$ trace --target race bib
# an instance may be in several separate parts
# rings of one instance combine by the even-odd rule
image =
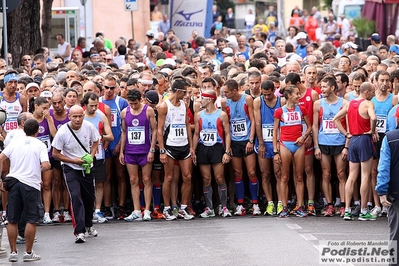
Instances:
[[[116,127],[117,125],[117,120],[118,114],[116,109],[111,109],[111,127]]]
[[[170,128],[170,136],[173,141],[183,141],[187,139],[187,133],[186,124],[171,124]]]
[[[231,121],[232,131],[232,135],[235,137],[247,136],[248,132],[246,121],[244,118],[242,119],[235,119]]]
[[[6,122],[4,124],[4,129],[7,133],[8,132],[10,131],[18,128],[17,118],[13,118],[15,117],[11,118],[8,118]]]
[[[138,126],[136,127],[128,127],[128,140],[129,144],[136,145],[144,144],[145,142],[145,127],[143,126]]]
[[[200,138],[202,142],[205,146],[212,146],[216,144],[217,142],[217,133],[216,129],[207,129],[205,130],[201,130],[200,134]]]
[[[287,125],[300,125],[302,122],[301,116],[299,112],[286,112],[282,114],[284,115],[283,116],[284,122]],[[306,127],[306,124],[305,125]]]
[[[326,134],[338,134],[340,133],[336,125],[333,121],[334,120],[323,120],[323,132]]]
[[[48,152],[52,151],[51,150],[51,145],[50,138],[47,134],[46,136],[43,136],[37,137],[40,141],[44,143],[46,147]]]
[[[380,133],[385,133],[386,131],[386,125],[387,121],[386,116],[377,116],[376,128],[379,134]]]
[[[263,141],[266,142],[272,142],[273,140],[273,125],[269,124],[262,124],[262,129]]]

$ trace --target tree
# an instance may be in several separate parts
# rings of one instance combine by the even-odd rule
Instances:
[[[41,26],[42,34],[42,45],[46,47],[49,47],[49,43],[51,30],[51,25],[52,9],[52,5],[54,0],[42,0],[43,2],[42,14],[41,18],[42,22]]]
[[[8,51],[13,55],[14,61],[13,67],[18,67],[21,56],[37,49],[41,47],[40,17],[40,1],[34,0],[21,0],[19,6],[13,11],[7,14],[8,45]]]

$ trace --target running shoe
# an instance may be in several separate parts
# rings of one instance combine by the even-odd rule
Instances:
[[[152,219],[161,219],[163,218],[162,213],[159,209],[154,209],[151,215]]]
[[[236,216],[244,216],[246,215],[246,211],[244,207],[242,205],[238,205],[236,208],[236,210],[234,214]]]
[[[26,244],[26,239],[22,237],[19,235],[18,234],[16,243],[19,244]],[[35,244],[37,242],[37,238],[35,236],[34,241]]]
[[[289,212],[291,215],[295,215],[297,210],[298,210],[299,206],[297,205]]]
[[[357,216],[356,217],[360,215],[361,210],[361,206],[359,205],[355,205],[355,207],[353,211],[352,212],[353,216]]]
[[[349,212],[345,212],[343,218],[345,220],[353,220],[354,218],[353,219],[353,214]]]
[[[98,236],[98,232],[92,227],[86,227],[86,231],[88,234],[88,236],[96,237]]]
[[[146,221],[151,221],[151,212],[148,210],[144,210],[143,220]]]
[[[174,220],[178,219],[177,218],[173,213],[171,209],[170,208],[168,209],[163,211],[163,218],[168,221]]]
[[[221,204],[219,204],[218,209],[218,213],[221,217],[223,214],[223,208]]]
[[[326,217],[333,217],[335,214],[335,210],[333,206],[332,205],[328,205],[326,209],[326,211],[324,215]]]
[[[72,218],[69,212],[70,211],[64,211],[63,214],[63,222],[71,222],[72,220]]]
[[[281,218],[285,218],[289,216],[289,211],[287,206],[283,207],[283,210],[280,212],[279,217]]]
[[[194,219],[194,216],[189,213],[188,207],[187,207],[183,210],[180,209],[178,213],[178,214],[180,218],[184,218],[184,220],[189,220]]]
[[[345,211],[345,206],[344,208],[343,206],[339,208],[339,213],[340,217],[344,217]]]
[[[204,212],[199,215],[202,218],[206,218],[215,217],[215,213],[214,210],[213,210],[208,207],[206,207],[204,211]]]
[[[103,212],[103,216],[108,220],[110,220],[114,219],[113,215],[111,211],[110,207],[106,207]]]
[[[1,217],[0,215],[0,225],[5,226],[9,223],[8,222],[7,217],[2,215]]]
[[[387,207],[384,206],[382,209],[382,213],[381,211],[380,216],[387,216]]]
[[[126,216],[126,214],[124,208],[125,207],[120,206],[118,207],[117,207],[115,215],[118,220],[124,220]]]
[[[374,221],[376,220],[376,216],[373,215],[368,212],[365,214],[361,213],[359,216],[358,220],[363,221]]]
[[[230,212],[227,208],[228,207],[224,207],[222,208],[222,212],[221,216],[225,218],[226,217],[231,217],[232,216]]]
[[[57,223],[61,223],[63,220],[61,215],[58,211],[54,213],[53,216],[52,222]]]
[[[277,215],[278,215],[283,211],[284,207],[282,203],[283,202],[278,202],[277,209]]]
[[[17,262],[18,260],[18,252],[11,252],[9,256],[9,262]]]
[[[313,204],[309,204],[307,209],[308,215],[316,216],[316,210]]]
[[[197,215],[195,214],[197,213],[193,210],[192,206],[187,206],[188,213],[193,216]]]
[[[254,204],[253,207],[252,216],[256,216],[261,215],[261,212],[258,204]]]
[[[80,233],[76,236],[75,241],[75,243],[84,243],[85,241],[85,235],[84,233]]]
[[[93,222],[96,223],[101,223],[108,222],[107,218],[105,218],[102,212],[95,212],[93,216]]]
[[[175,217],[178,218],[182,218],[180,217],[179,216],[179,210],[176,206],[175,208],[173,208],[172,212]]]
[[[31,253],[24,252],[23,259],[24,262],[37,261],[41,259],[42,258],[38,255],[32,250]]]
[[[302,217],[300,218],[306,217],[308,216],[308,212],[305,211],[305,207],[303,206],[299,207],[296,211],[296,216],[298,217]]]
[[[378,216],[382,216],[380,215],[381,213],[382,212],[381,207],[375,206],[370,212],[371,215],[376,217]]]
[[[143,220],[142,216],[141,211],[133,211],[129,216],[124,218],[125,221],[130,222],[137,221],[141,221]]]
[[[43,224],[51,224],[52,222],[51,218],[50,217],[48,213],[47,215],[45,214],[43,218]]]
[[[272,216],[276,214],[276,211],[275,206],[273,202],[272,202],[268,203],[268,204],[266,208],[266,211],[264,213],[265,216],[268,215]]]

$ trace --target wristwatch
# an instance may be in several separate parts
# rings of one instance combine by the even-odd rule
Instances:
[[[149,152],[151,153],[155,153],[155,149],[150,149]]]
[[[254,144],[254,140],[253,139],[249,139],[249,143],[252,144]]]
[[[279,151],[273,151],[273,155],[275,155],[279,154]]]
[[[232,153],[228,151],[225,151],[225,154],[229,156],[232,156]]]
[[[165,154],[166,153],[165,149],[161,149],[159,150],[160,154]]]

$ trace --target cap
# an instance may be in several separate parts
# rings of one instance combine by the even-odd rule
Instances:
[[[43,77],[39,75],[38,75],[34,77],[33,80],[33,81],[39,85],[42,83],[43,79]]]
[[[302,32],[299,32],[294,38],[295,40],[302,39],[306,39],[307,37],[306,33]]]
[[[154,90],[150,90],[145,93],[145,97],[148,102],[152,104],[158,104],[159,100],[159,96],[157,92]]]
[[[159,72],[163,72],[168,74],[169,77],[173,72],[174,71],[169,68],[164,68]]]
[[[295,54],[293,54],[290,56],[288,61],[291,62],[298,61],[296,62],[302,63],[303,60],[301,56],[297,54],[293,53]]]
[[[146,36],[153,38],[154,36],[154,34],[152,30],[148,30],[146,33]]]
[[[37,83],[33,82],[32,82],[28,84],[27,83],[26,90],[26,91],[30,88],[34,87],[35,88],[39,89],[40,91],[39,85]]]
[[[165,60],[166,59],[159,59],[158,61],[157,59],[156,66],[158,67],[162,65],[163,65],[163,64]]]
[[[389,50],[390,52],[394,52],[399,55],[399,45],[394,44],[394,45],[391,46]]]
[[[233,54],[234,53],[232,48],[228,47],[227,47],[223,49],[222,52],[223,53],[229,54]]]
[[[374,33],[373,35],[372,33],[371,40],[372,40],[376,42],[380,42],[381,41],[380,37],[378,33]]]
[[[74,84],[78,84],[83,87],[82,83],[80,81],[76,80],[72,80],[69,85],[70,88],[72,88]]]
[[[50,91],[46,90],[46,91],[41,92],[40,97],[51,98],[52,97],[52,93]]]
[[[167,65],[168,64],[169,65],[176,66],[176,64],[175,60],[171,59],[172,58],[168,58],[166,59],[165,59],[162,65]]]
[[[344,50],[349,48],[358,49],[358,45],[352,42],[348,42],[344,44],[343,43],[342,49]]]

